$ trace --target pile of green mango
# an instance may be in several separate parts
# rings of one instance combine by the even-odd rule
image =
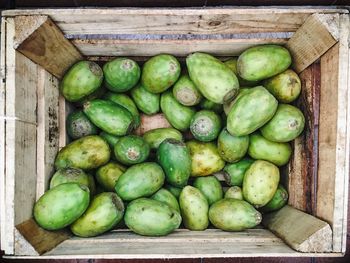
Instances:
[[[280,167],[287,164],[292,154],[291,142],[302,133],[305,123],[304,114],[293,104],[301,92],[301,83],[297,74],[291,69],[292,57],[287,49],[277,45],[262,45],[247,49],[239,56],[223,61],[209,54],[198,52],[188,55],[183,65],[171,54],[161,54],[151,58],[141,65],[129,58],[118,58],[105,63],[102,67],[93,61],[79,61],[67,71],[60,84],[60,92],[76,109],[67,116],[67,132],[70,142],[58,152],[54,164],[56,170],[51,179],[48,190],[35,204],[33,214],[37,223],[48,231],[69,227],[73,234],[82,237],[91,237],[119,227],[126,227],[137,234],[149,236],[165,236],[180,227],[195,231],[204,230],[211,226],[227,231],[240,231],[260,225],[263,214],[278,210],[287,203],[288,193],[281,183]],[[172,127],[152,129],[141,135],[136,135],[135,131],[142,123],[141,113],[148,115],[163,113]]]

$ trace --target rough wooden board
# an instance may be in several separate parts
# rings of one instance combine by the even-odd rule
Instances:
[[[189,8],[183,9],[169,8],[165,9],[157,8],[148,9],[136,8],[108,8],[94,9],[90,8],[82,9],[45,9],[23,10],[10,10],[3,12],[3,16],[26,15],[31,15],[35,14],[44,15],[49,15],[57,24],[65,34],[73,35],[82,34],[157,34],[178,34],[219,34],[251,32],[294,32],[300,27],[309,15],[319,12],[324,13],[329,13],[348,12],[347,10],[320,8],[259,8],[261,9],[223,7],[225,8],[211,8],[201,9]]]
[[[166,116],[162,113],[152,115],[140,114],[140,126],[133,132],[138,135],[142,135],[148,131],[151,130],[159,128],[167,128],[172,127],[165,117]]]
[[[59,130],[58,135],[59,133],[59,149],[60,149],[69,143],[69,138],[67,134],[66,127],[66,121],[67,117],[74,109],[74,108],[70,103],[66,101],[62,95],[59,95],[58,103],[59,105],[59,110],[58,108],[59,114],[58,120],[59,122]]]
[[[293,68],[299,73],[314,62],[339,40],[339,14],[312,14],[305,22],[295,33],[288,42],[286,46],[292,54],[293,60]]]
[[[332,231],[329,225],[325,222],[292,207],[288,205],[275,212],[263,215],[263,225],[265,226],[282,239],[291,247],[296,250],[302,252],[332,252]]]
[[[285,183],[288,187],[289,197],[288,203],[295,208],[314,214],[316,210],[316,194],[314,185],[317,184],[318,152],[318,136],[319,114],[320,86],[320,66],[318,63],[314,63],[303,71],[300,75],[302,86],[302,91],[296,103],[299,108],[303,111],[306,121],[304,131],[297,139],[291,142],[293,149],[293,154],[286,168],[286,173],[287,179]]]
[[[38,69],[38,84],[37,89],[38,105],[37,112],[38,124],[37,129],[38,133],[37,138],[37,167],[36,190],[36,200],[48,189],[49,180],[54,172],[54,161],[59,148],[59,109],[58,100],[59,96],[58,81],[56,77],[46,71],[46,70],[39,66]]]
[[[31,244],[38,254],[42,254],[52,249],[65,240],[67,240],[71,235],[69,231],[64,229],[65,230],[52,231],[48,231],[38,226],[34,220],[35,219],[30,219],[16,226],[16,228],[27,241]]]
[[[33,247],[23,236],[17,229],[14,230],[15,236],[15,254],[18,255],[28,255],[39,256],[39,254]]]
[[[60,79],[66,70],[73,64],[78,61],[84,59],[79,52],[64,36],[60,30],[50,18],[42,19],[42,15],[38,18],[43,21],[38,28],[37,21],[37,16],[20,16],[15,18],[15,22],[23,27],[27,24],[31,27],[34,22],[36,29],[28,36],[26,30],[23,30],[24,36],[20,35],[21,34],[16,35],[17,40],[21,40],[13,45],[19,51],[39,65],[43,67],[49,72]]]
[[[186,56],[193,52],[199,51],[208,53],[219,56],[229,56],[238,55],[248,48],[260,44],[276,44],[283,45],[287,43],[287,39],[281,39],[267,38],[265,39],[221,39],[185,40],[127,40],[105,39],[73,40],[72,43],[86,56],[127,56],[131,54],[134,56],[153,56],[162,53],[171,53],[176,56]]]

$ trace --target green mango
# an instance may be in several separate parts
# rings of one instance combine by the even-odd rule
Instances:
[[[176,187],[169,184],[167,184],[166,186],[165,184],[165,188],[170,192],[178,199],[180,195],[183,188]]]
[[[183,135],[177,130],[173,128],[159,128],[151,130],[150,130],[146,132],[143,136],[143,138],[150,146],[150,148],[155,150],[158,149],[159,145],[166,139],[170,139],[171,138],[179,141],[183,141]]]
[[[212,56],[208,54],[196,52],[191,54],[186,58],[186,62],[190,78],[194,83],[204,97],[213,102],[220,104],[224,103],[231,100],[236,94],[239,88],[239,84],[238,80],[236,76],[224,63]]]
[[[186,73],[186,75],[182,75],[175,84],[173,88],[173,94],[177,101],[183,105],[186,106],[193,106],[199,104],[203,96],[202,95],[196,87],[194,83],[192,81]]]
[[[83,170],[76,168],[63,168],[55,172],[50,181],[49,189],[51,189],[61,184],[71,182],[79,183],[80,184],[88,187],[90,186],[90,182],[87,172],[86,174]]]
[[[221,170],[225,166],[225,162],[220,156],[217,149],[216,145],[212,142],[200,142],[193,140],[186,142],[186,144],[190,152],[191,158],[191,176],[197,177],[198,176],[206,176],[212,174]]]
[[[166,204],[175,210],[179,213],[180,213],[180,208],[178,202],[176,198],[171,192],[164,188],[161,188],[154,194],[149,198],[160,201]]]
[[[58,153],[55,160],[55,166],[56,170],[63,168],[73,167],[78,168],[85,170],[89,170],[97,168],[102,165],[106,164],[110,158],[110,150],[108,145],[106,141],[100,137],[96,135],[92,135],[84,137],[72,142],[61,149]]]
[[[249,156],[255,159],[259,159],[268,161],[278,166],[281,166],[287,164],[290,158],[292,151],[292,149],[289,143],[283,143],[270,141],[266,139],[258,133],[254,133],[249,136],[250,140],[248,151]]]
[[[81,237],[93,237],[104,233],[112,229],[122,220],[124,213],[124,205],[122,201],[117,194],[110,192],[106,192],[96,195],[83,215],[72,224],[70,228],[74,235]]]
[[[220,200],[212,205],[209,210],[209,218],[211,223],[216,227],[225,231],[241,231],[247,229],[252,228],[261,223],[262,218],[261,214],[251,205],[245,201],[236,199],[228,198]]]
[[[221,132],[218,138],[217,145],[219,154],[223,160],[232,163],[239,161],[240,159],[244,157],[248,149],[249,145],[249,136],[234,136],[229,133],[225,127]]]
[[[97,171],[95,176],[98,183],[102,186],[104,190],[111,192],[115,190],[115,187],[116,183],[122,174],[126,171],[125,167],[117,163],[113,162],[110,162],[105,165],[100,167]]]
[[[202,110],[197,112],[196,112],[194,116],[192,117],[190,125],[190,130],[193,135],[196,139],[200,141],[207,142],[214,140],[217,138],[220,132],[221,128],[221,119],[219,115],[218,115],[213,111],[206,110]]]
[[[204,110],[210,110],[215,112],[219,114],[222,113],[223,109],[223,105],[221,104],[216,103],[209,100],[205,98],[203,98],[200,103],[200,108]]]
[[[223,198],[223,190],[220,181],[214,176],[207,176],[205,177],[199,177],[194,180],[193,185],[195,188],[199,189],[206,198],[208,202],[209,206],[216,202],[217,201]]]
[[[38,225],[47,230],[56,230],[61,229],[69,225],[79,218],[85,211],[89,204],[90,198],[89,187],[75,183],[64,183],[53,188],[44,193],[34,205],[33,214]]]
[[[274,95],[277,100],[282,103],[289,103],[295,100],[299,95],[301,91],[301,82],[299,77],[295,71],[289,69],[271,78],[264,80],[263,85],[270,93]]]
[[[237,101],[240,97],[247,93],[252,89],[250,88],[240,88],[237,96],[231,101],[223,104],[223,109],[226,116],[228,116],[228,115],[231,110],[233,106]]]
[[[208,227],[209,223],[208,215],[209,207],[208,202],[206,198],[201,191],[194,187],[190,186],[185,186],[180,195],[179,200],[180,208],[183,221],[185,227],[190,230],[204,230]]]
[[[124,218],[125,223],[129,229],[136,233],[140,235],[147,236],[163,236],[168,234],[172,232],[177,229],[180,225],[182,220],[180,215],[177,211],[166,204],[160,201],[147,198],[140,198],[129,203],[126,210]]]
[[[241,200],[243,200],[243,196],[242,189],[238,186],[233,186],[229,188],[225,193],[224,198],[231,198]]]
[[[160,145],[157,152],[157,160],[163,169],[165,173],[165,177],[167,182],[172,185],[178,187],[182,187],[186,185],[188,180],[190,176],[191,168],[191,157],[188,149],[185,143],[174,139],[165,139]]]
[[[256,160],[248,169],[245,174],[242,187],[244,199],[256,207],[261,207],[267,204],[273,197],[277,189],[280,178],[280,175],[278,167],[271,163],[266,161],[260,160]]]
[[[121,94],[109,92],[105,94],[104,99],[109,100],[128,110],[131,113],[133,117],[134,128],[137,128],[140,124],[140,115],[138,110],[135,104],[131,98],[127,95],[125,94]]]
[[[161,99],[160,103],[161,109],[164,114],[166,118],[173,127],[181,131],[185,131],[185,130],[189,129],[191,120],[194,116],[195,112],[194,108],[185,106],[181,104],[176,100],[171,91],[167,91],[161,95]]]
[[[114,153],[117,160],[123,164],[128,165],[136,164],[139,163],[143,162],[148,158],[150,151],[150,147],[148,143],[141,137],[136,135],[128,135],[130,136],[125,136],[120,139],[116,144],[114,148]]]
[[[142,71],[141,82],[145,89],[152,93],[161,93],[169,88],[176,82],[180,75],[181,71],[180,63],[178,61],[174,56],[166,54],[161,54],[156,56],[155,56],[146,61],[143,67]]]
[[[106,92],[107,90],[103,84],[101,87],[96,90],[92,93],[84,97],[78,101],[73,104],[77,107],[83,107],[83,105],[87,102],[95,99],[102,98]]]
[[[114,92],[124,92],[129,90],[137,84],[140,78],[141,70],[138,64],[134,61],[130,59],[126,58],[117,58],[104,64],[103,68],[103,72],[105,77],[105,81],[106,87],[110,90]]]
[[[290,54],[288,50],[282,46],[274,45],[261,45],[250,48],[246,50],[240,55],[238,59],[237,64],[238,75],[242,78],[246,80],[253,81],[259,81],[271,77],[280,73],[284,71],[291,65],[292,59]]]
[[[101,86],[103,79],[103,73],[101,68],[95,63],[91,61],[80,61],[73,65],[67,72],[64,76],[60,84],[60,91],[66,100],[71,102],[75,102],[80,100],[89,95],[95,91]]]
[[[90,135],[95,135],[98,133],[98,129],[88,118],[82,111],[74,111],[68,115],[66,122],[66,126],[67,132],[70,138],[74,139],[78,139],[85,136]]]
[[[299,136],[302,132],[304,128],[305,124],[305,118],[302,112],[297,108],[291,105],[285,104],[280,104],[275,114],[271,120],[264,126],[260,130],[263,136],[267,139],[271,141],[278,142],[288,142],[293,140]]]
[[[130,94],[133,100],[137,106],[139,110],[148,115],[152,115],[158,113],[160,109],[160,96],[161,95],[152,93],[145,89],[143,85],[139,83],[138,85],[131,90]]]
[[[240,97],[234,104],[227,117],[227,129],[229,133],[236,136],[240,136],[247,135],[255,131],[261,127],[269,121],[274,115],[277,109],[278,103],[276,99],[262,86],[258,86],[250,89],[250,91]]]
[[[223,170],[224,172],[224,176],[226,183],[230,186],[242,186],[244,175],[246,171],[251,165],[254,161],[250,159],[246,158],[243,159],[235,163],[229,164],[226,165]]]
[[[272,199],[264,206],[259,209],[261,212],[266,213],[278,210],[280,209],[287,204],[288,198],[288,193],[286,189],[280,184],[279,185]]]
[[[242,78],[238,75],[237,65],[238,57],[234,57],[224,61],[224,63],[225,65],[230,68],[233,73],[234,73],[238,80],[241,87],[242,86],[253,87],[258,85],[259,81],[252,81],[246,80]]]
[[[111,134],[107,133],[103,131],[98,135],[101,137],[106,141],[112,150],[114,149],[115,144],[119,141],[120,137],[119,136],[115,136]]]
[[[144,162],[146,163],[137,164],[132,166],[125,171],[119,178],[115,186],[115,190],[120,197],[125,201],[130,201],[141,197],[145,197],[149,196],[153,194],[161,188],[164,183],[165,177],[164,173],[162,169],[158,164],[150,162]]]
[[[117,136],[121,136],[125,135],[131,131],[134,126],[132,114],[124,108],[110,101],[98,99],[84,103],[84,112],[88,117],[92,123],[93,123],[102,130],[110,134]]]

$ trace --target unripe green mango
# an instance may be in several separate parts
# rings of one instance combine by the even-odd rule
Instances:
[[[146,236],[163,236],[168,234],[172,232],[177,229],[180,225],[182,220],[180,215],[177,211],[166,204],[160,201],[146,198],[140,198],[135,200],[128,204],[125,214],[124,219],[125,223],[129,229],[138,234]]]
[[[128,165],[130,165],[140,163],[145,161],[148,157],[150,152],[150,148],[148,143],[141,137],[136,135],[128,135],[130,136],[125,136],[119,139],[114,148],[114,153],[117,160],[123,164]]]
[[[193,116],[194,116],[195,112],[194,108],[185,106],[181,104],[176,100],[171,91],[167,91],[161,95],[161,99],[160,103],[161,109],[164,114],[166,118],[173,127],[181,131],[185,131],[186,130],[190,127],[190,123]]]
[[[101,137],[108,143],[112,151],[114,148],[115,144],[119,141],[120,137],[119,136],[115,136],[111,134],[107,133],[103,131],[98,135]]]
[[[209,223],[208,215],[209,207],[208,202],[206,198],[199,189],[191,186],[187,186],[183,188],[183,189],[180,195],[179,200],[180,208],[183,221],[185,227],[190,230],[204,230],[208,227]]]
[[[209,218],[211,223],[216,227],[225,231],[241,231],[246,229],[253,228],[261,222],[262,218],[261,214],[251,205],[245,201],[236,199],[228,198],[220,200],[212,205],[209,210]]]
[[[247,93],[252,89],[250,88],[240,88],[237,96],[231,101],[224,104],[223,105],[223,109],[226,115],[227,116],[231,110],[236,101],[242,96]]]
[[[128,110],[132,115],[133,116],[134,128],[137,128],[140,124],[140,115],[138,110],[135,104],[131,98],[127,95],[125,94],[120,94],[109,92],[104,95],[104,99],[109,100]]]
[[[278,166],[285,165],[289,161],[292,151],[292,149],[289,143],[282,143],[270,141],[265,138],[257,132],[250,135],[250,141],[248,151],[249,156],[255,159],[259,159],[268,161]]]
[[[78,101],[73,104],[77,107],[83,107],[83,105],[87,102],[95,99],[102,98],[104,94],[105,94],[107,90],[104,85],[100,85],[102,86],[96,90],[92,93],[84,97]]]
[[[267,204],[273,197],[277,189],[280,178],[280,175],[278,167],[271,163],[266,161],[260,160],[256,160],[248,169],[245,174],[242,187],[244,199],[256,207],[261,207]]]
[[[222,159],[228,162],[233,163],[238,161],[245,156],[246,153],[248,149],[249,143],[249,136],[234,136],[229,133],[226,128],[224,128],[219,135],[217,143],[219,155],[220,155]]]
[[[280,184],[277,189],[272,199],[264,206],[259,209],[261,212],[266,213],[278,210],[285,206],[288,200],[288,193],[286,189]]]
[[[178,199],[180,195],[183,188],[176,187],[169,184],[167,184],[166,186],[165,184],[165,188],[170,192]]]
[[[125,201],[130,201],[141,197],[145,197],[149,196],[153,194],[161,188],[164,183],[165,177],[164,173],[162,169],[158,164],[150,162],[144,162],[146,163],[137,164],[132,166],[125,171],[119,178],[115,186],[115,190],[120,197]]]
[[[188,149],[185,143],[174,139],[165,139],[160,145],[157,152],[157,160],[163,169],[165,173],[165,178],[168,183],[177,187],[182,187],[186,185],[191,173],[191,157]]]
[[[116,193],[109,192],[106,192],[96,195],[83,215],[77,220],[72,224],[70,228],[74,235],[82,237],[91,237],[99,235],[105,232],[110,230],[114,227],[120,222],[123,217],[124,213],[124,205],[122,201]]]
[[[186,144],[190,152],[191,158],[191,176],[206,176],[214,173],[220,171],[224,167],[225,163],[223,159],[219,156],[218,150],[215,144],[211,142],[200,142],[193,140],[186,142]]]
[[[183,105],[186,106],[193,106],[199,104],[203,96],[202,95],[187,74],[185,74],[180,77],[175,84],[173,90],[173,94],[177,101]]]
[[[220,132],[221,126],[221,119],[219,115],[218,115],[213,111],[206,110],[202,110],[195,113],[191,120],[190,127],[191,132],[196,139],[200,141],[207,142],[211,141],[217,138]]]
[[[161,93],[169,88],[176,82],[180,75],[181,71],[180,63],[178,61],[174,56],[166,54],[161,54],[151,58],[147,61],[145,63],[142,70],[141,82],[145,89],[153,93]]]
[[[224,198],[231,198],[241,200],[243,200],[243,194],[242,189],[238,186],[233,186],[229,188],[225,193]]]
[[[269,121],[274,115],[277,109],[278,103],[276,99],[262,86],[258,86],[250,89],[250,91],[240,97],[234,104],[227,117],[227,129],[229,133],[236,136],[240,136],[247,135],[255,131],[261,127]]]
[[[190,78],[194,83],[204,97],[213,102],[221,104],[231,100],[235,96],[238,91],[239,87],[239,83],[237,78],[235,74],[224,63],[212,56],[204,53],[197,52],[191,54],[186,58],[186,62]]]
[[[219,200],[223,198],[223,190],[220,181],[214,176],[208,176],[204,177],[199,177],[194,180],[193,186],[201,191],[202,193],[206,198],[208,202],[209,206]]]
[[[89,205],[90,195],[88,187],[75,183],[64,183],[53,188],[44,193],[35,204],[34,207],[33,214],[36,221],[42,228],[49,230],[56,230],[64,228],[72,223],[82,215]]]
[[[135,86],[138,82],[141,74],[141,70],[138,64],[134,61],[128,58],[117,58],[104,64],[103,68],[103,72],[105,77],[105,81],[106,87],[110,90],[114,92],[124,92],[130,89]]]
[[[99,184],[103,187],[103,189],[110,192],[115,191],[115,187],[116,183],[121,175],[126,171],[125,167],[115,162],[110,162],[103,166],[102,166],[97,170],[96,175],[96,179]]]
[[[242,78],[238,75],[237,65],[238,57],[234,57],[229,59],[225,61],[224,60],[224,64],[230,68],[231,70],[236,76],[239,82],[240,86],[244,86],[251,87],[257,86],[259,82],[257,81],[252,81],[246,80]]]
[[[82,170],[77,168],[63,168],[55,172],[50,181],[50,184],[49,189],[51,189],[61,184],[71,182],[80,183],[78,184],[84,185],[88,187],[90,186],[90,182],[88,176],[89,175]]]
[[[106,164],[110,158],[110,150],[108,145],[106,141],[100,137],[96,135],[92,135],[84,137],[72,142],[61,149],[58,153],[55,160],[55,166],[56,170],[63,168],[71,167],[78,168],[85,170],[95,169],[102,165]]]
[[[101,68],[95,63],[91,61],[80,61],[73,65],[67,72],[64,76],[60,84],[60,91],[67,101],[74,102],[78,101],[82,99],[97,90],[101,86],[103,79],[103,73]]]
[[[150,148],[155,150],[158,149],[159,145],[166,139],[170,139],[171,138],[179,141],[183,141],[183,135],[177,130],[173,128],[157,128],[159,129],[155,129],[147,131],[143,136],[144,140],[150,145]]]
[[[126,109],[110,101],[98,99],[84,103],[84,112],[88,117],[92,123],[93,123],[102,130],[113,135],[118,136],[122,136],[126,134],[131,131],[134,126],[132,114]]]
[[[209,100],[205,98],[203,98],[200,103],[200,108],[204,110],[210,110],[215,112],[219,114],[222,113],[223,109],[223,105],[221,104],[216,103]]]
[[[176,198],[171,192],[164,188],[161,188],[154,194],[149,198],[160,201],[166,204],[175,210],[179,213],[180,213],[180,208],[178,202]]]
[[[301,82],[299,76],[293,70],[289,69],[273,77],[268,79],[263,82],[263,86],[272,94],[273,94],[278,101],[284,103],[289,103],[295,100],[299,95],[301,91]]]
[[[251,164],[255,161],[247,158],[245,158],[235,163],[229,164],[226,165],[223,170],[224,172],[224,176],[226,183],[230,186],[242,186],[244,175],[247,170],[251,165]]]
[[[143,85],[140,82],[137,86],[132,89],[130,93],[133,100],[137,106],[139,110],[148,115],[151,115],[159,112],[160,108],[160,94],[156,94],[152,93],[145,89]]]
[[[90,135],[95,135],[98,133],[98,129],[88,118],[81,110],[79,111],[75,111],[69,114],[67,118],[66,124],[67,132],[70,138],[74,139],[78,139],[85,136]]]
[[[282,46],[274,45],[261,45],[259,46],[253,47],[246,50],[239,56],[237,63],[238,75],[242,78],[246,80],[253,81],[259,81],[271,77],[280,73],[286,70],[290,66],[292,61],[291,56],[288,50]]]
[[[263,136],[267,139],[271,141],[278,142],[288,142],[298,137],[302,132],[304,128],[305,124],[305,119],[303,113],[297,108],[291,105],[285,104],[280,104],[275,114],[272,119],[263,126],[260,130]]]

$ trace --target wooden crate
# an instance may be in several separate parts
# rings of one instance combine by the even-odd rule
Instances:
[[[1,246],[8,257],[25,258],[125,258],[248,257],[274,256],[283,257],[324,256],[341,256],[345,253],[349,162],[349,65],[349,15],[347,10],[334,8],[232,8],[226,7],[199,9],[58,9],[14,10],[4,11],[1,27],[0,140],[0,172]],[[264,217],[264,226],[238,233],[231,233],[213,229],[197,232],[180,229],[166,237],[156,238],[138,236],[127,230],[118,230],[93,238],[84,239],[73,237],[66,231],[48,232],[38,227],[32,218],[32,208],[34,203],[45,191],[53,171],[53,161],[58,150],[66,144],[65,118],[70,108],[58,93],[58,83],[67,68],[75,62],[84,58],[95,60],[107,60],[115,56],[132,56],[141,61],[146,57],[165,52],[173,54],[181,58],[194,51],[203,51],[219,56],[237,55],[248,47],[268,43],[284,44],[293,53],[295,70],[301,74],[303,89],[297,104],[302,108],[307,120],[305,131],[293,144],[294,153],[290,163],[284,170],[283,179],[290,192],[289,205],[279,211]]]

